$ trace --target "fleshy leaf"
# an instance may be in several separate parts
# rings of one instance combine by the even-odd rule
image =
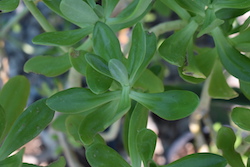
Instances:
[[[164,119],[169,120],[175,120],[183,118],[189,116],[196,108],[199,102],[198,96],[195,94],[191,92],[187,91],[175,90],[170,90],[172,91],[168,91],[161,93],[156,93],[152,94],[148,93],[141,93],[133,91],[131,91],[130,96],[133,99],[137,101],[149,109],[157,115]]]
[[[23,76],[17,76],[12,78],[3,86],[3,87],[0,93],[0,104],[4,110],[5,112],[5,122],[6,120],[5,126],[5,130],[2,134],[2,136],[0,142],[2,141],[2,140],[6,135],[9,131],[15,121],[18,117],[23,111],[26,106],[30,90],[30,84],[28,80],[28,79]]]
[[[244,95],[250,100],[250,82],[247,82],[240,80],[240,88]]]
[[[241,8],[245,8],[250,7],[250,0],[216,0],[212,2],[214,3],[213,4],[215,8],[239,8],[239,9]]]
[[[247,81],[250,82],[250,67],[249,69],[250,63],[250,59],[243,55],[232,46],[223,34],[223,33],[219,28],[215,28],[212,32],[212,35],[214,39],[217,49],[220,59],[223,65],[230,74],[241,80]]]
[[[241,157],[239,153],[235,151],[234,146],[236,139],[236,137],[233,130],[232,129],[228,127],[222,126],[219,130],[217,134],[216,143],[217,147],[222,150],[223,154],[223,157],[227,159],[229,165],[237,167],[245,167],[245,166],[242,161]]]
[[[47,100],[46,104],[53,110],[65,113],[78,113],[82,112],[87,111],[94,108],[113,100],[119,98],[120,92],[108,92],[103,94],[97,95],[93,93],[88,89],[82,88],[71,88],[57,93],[52,96]]]
[[[92,54],[88,53],[88,55],[87,53],[85,57],[86,59],[86,60],[90,66],[91,66],[97,71],[100,73],[109,77],[112,78],[112,77],[109,70],[108,64],[102,57]]]
[[[71,65],[68,54],[64,54],[66,55],[58,56],[36,56],[30,59],[26,62],[24,66],[24,70],[26,73],[33,72],[37,74],[41,74],[46,76],[49,77],[54,77],[62,74],[66,72],[71,66]]]
[[[103,105],[99,107],[94,111],[85,117],[82,121],[79,128],[79,132],[80,139],[84,145],[90,145],[94,140],[94,136],[99,132],[103,131],[109,126],[113,123],[111,122],[110,122],[113,118],[118,106],[118,102],[116,101],[114,101]]]
[[[237,108],[234,108],[231,114],[232,119],[235,124],[241,128],[245,130],[246,130],[250,131],[250,120],[249,122],[250,116],[250,109],[239,107],[235,107]]]
[[[17,153],[16,154],[9,157],[5,159],[0,161],[0,166],[7,167],[22,167],[22,159],[24,152],[24,148]]]
[[[137,142],[138,132],[141,130],[145,128],[146,128],[147,124],[148,114],[148,109],[141,105],[142,104],[137,103],[131,115],[130,119],[128,135],[128,144],[129,154],[131,158],[132,166],[141,166],[141,163],[140,152],[138,152],[138,144],[140,144],[138,140]]]
[[[5,13],[10,12],[14,10],[18,7],[19,3],[20,0],[1,0],[0,3],[0,11],[1,11],[0,13]]]
[[[152,160],[156,144],[157,136],[152,130],[146,129],[144,129],[140,131],[139,132],[137,135],[137,148],[142,160],[143,160],[144,164],[144,166],[147,166],[148,162],[150,162]]]
[[[62,13],[60,9],[60,6],[61,0],[52,0],[54,1],[48,0],[44,0],[41,2],[45,3],[48,8],[53,11],[57,14],[64,18],[66,17],[62,14]]]
[[[115,59],[122,60],[123,55],[121,51],[120,44],[117,37],[116,36],[112,29],[104,23],[100,22],[97,22],[94,28],[93,35],[93,47],[95,54],[99,55],[100,56],[105,60],[108,62],[111,59]]]
[[[128,74],[126,67],[124,66],[122,62],[116,59],[111,59],[108,64],[109,70],[114,79],[120,83],[120,84],[124,86],[128,86],[129,85]]]
[[[64,132],[65,134],[66,130],[65,122],[69,115],[67,114],[60,114],[62,115],[58,115],[53,121],[51,125],[53,129],[57,130],[58,131]]]
[[[204,7],[208,5],[208,3],[204,3],[204,1],[198,0],[193,0],[190,2],[189,2],[185,0],[177,0],[178,4],[185,9],[193,13],[197,14],[201,16],[204,16],[205,14],[204,9],[206,8]]]
[[[52,121],[54,115],[54,111],[47,107],[45,103],[46,99],[42,99],[35,102],[28,107],[18,118],[15,122],[10,131],[6,137],[5,140],[1,146],[0,151],[0,158],[1,160],[5,158],[11,153],[19,148],[37,136],[41,131],[45,129],[48,124]]]
[[[72,135],[75,140],[75,141],[80,142],[80,140],[81,142],[80,137],[78,133],[79,128],[81,123],[84,118],[85,117],[81,115],[77,115],[73,114],[75,115],[71,115],[67,118],[65,123],[67,131],[70,135]]]
[[[113,166],[127,167],[131,167],[116,151],[109,147],[103,144],[99,143],[95,144],[94,144],[87,148],[86,152],[86,156],[88,161],[92,167],[109,167]]]
[[[146,37],[141,23],[137,23],[133,30],[132,35],[132,42],[128,58],[128,72],[130,75],[130,83],[133,83],[136,78],[134,78],[137,72],[144,60],[145,55],[146,51]]]
[[[222,156],[210,153],[195,153],[197,154],[192,154],[184,157],[167,165],[161,166],[164,167],[185,167],[189,166],[196,167],[224,167],[227,165],[227,161]]]
[[[140,89],[144,91],[144,92],[153,93],[159,93],[164,91],[164,86],[162,80],[158,77],[152,72],[150,70],[146,69],[144,72],[134,85],[133,87],[137,89]]]
[[[67,46],[72,45],[78,42],[91,33],[93,28],[92,26],[89,26],[81,29],[69,30],[65,31],[47,32],[40,34],[37,36],[33,38],[32,42],[35,44],[40,45],[59,46]]]
[[[119,1],[120,0],[105,0],[102,2],[103,4],[105,16],[106,18],[110,17],[110,16],[112,13],[115,7]]]
[[[77,71],[81,74],[85,76],[86,76],[86,68],[88,64],[85,58],[85,56],[87,52],[83,50],[75,50],[72,48],[71,50],[70,48],[69,55],[71,64],[74,68]]]
[[[198,25],[193,19],[186,27],[181,30],[176,32],[164,41],[161,45],[159,49],[159,51],[162,57],[167,61],[174,65],[179,66],[179,67],[184,65],[186,53],[186,50],[190,41],[192,38],[198,26]]]
[[[0,104],[0,139],[1,137],[4,132],[6,125],[5,111],[4,110]]]
[[[112,83],[113,79],[110,78],[98,72],[89,65],[88,64],[86,71],[86,81],[88,86],[91,90],[93,92],[96,94],[100,94],[106,92],[110,87]]]
[[[93,10],[85,1],[79,0],[74,0],[74,2],[73,4],[71,0],[62,0],[60,4],[60,9],[63,14],[68,18],[68,20],[77,25],[81,27],[85,27],[89,25],[90,24],[95,24],[99,19],[95,12]]]
[[[223,74],[223,68],[220,62],[217,60],[214,66],[214,68],[211,74],[210,82],[208,90],[209,95],[213,98],[218,99],[230,99],[234,98],[238,96],[238,93],[233,90],[227,83],[224,75]]]

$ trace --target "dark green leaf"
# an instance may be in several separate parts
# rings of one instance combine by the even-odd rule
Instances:
[[[86,68],[88,64],[85,58],[85,56],[87,52],[83,50],[75,50],[72,48],[71,50],[70,48],[69,55],[71,64],[74,68],[77,71],[83,75],[86,76]]]
[[[128,74],[126,67],[124,66],[122,62],[116,59],[111,59],[108,64],[109,70],[114,79],[120,83],[120,84],[124,86],[128,86],[129,85]]]
[[[106,92],[110,87],[112,83],[113,79],[110,78],[98,72],[89,65],[88,64],[86,71],[86,81],[88,86],[91,90],[93,92],[96,94],[100,94]]]
[[[110,17],[115,7],[119,1],[120,0],[105,0],[102,2],[103,4],[105,16],[106,18]]]
[[[172,64],[179,66],[179,67],[184,65],[186,53],[186,50],[190,41],[192,38],[198,26],[198,25],[195,21],[191,21],[186,27],[181,30],[177,32],[176,32],[164,41],[161,45],[159,49],[159,51],[161,55],[164,59]]]
[[[88,161],[92,167],[127,167],[131,167],[116,151],[109,147],[103,144],[97,143],[98,144],[94,144],[87,148],[86,152],[86,156]]]
[[[250,82],[247,82],[240,80],[240,88],[244,95],[250,100]]]
[[[78,42],[92,32],[93,27],[92,26],[88,26],[86,27],[81,29],[69,30],[65,31],[47,32],[41,34],[33,38],[32,42],[35,44],[40,45],[59,46],[67,46],[72,45]]]
[[[245,13],[249,11],[249,7],[247,8],[240,9],[236,8],[224,8],[219,10],[215,12],[216,17],[220,19],[225,20],[235,18],[244,14]]]
[[[62,0],[60,4],[60,9],[64,15],[68,18],[68,20],[77,25],[81,27],[85,27],[89,25],[90,24],[92,25],[99,20],[98,16],[96,14],[93,10],[85,1],[79,0],[74,0],[74,2],[73,4],[71,0]]]
[[[241,8],[245,8],[250,7],[250,0],[214,0],[213,3],[214,7],[217,8],[236,8],[240,9]]]
[[[28,107],[18,118],[15,122],[2,145],[0,149],[0,158],[2,159],[6,158],[9,154],[16,150],[34,138],[43,130],[45,129],[48,124],[52,121],[54,115],[54,111],[53,111],[47,107],[45,103],[47,99],[42,99],[37,101]]]
[[[217,28],[212,31],[212,34],[215,41],[216,46],[221,62],[228,72],[237,78],[244,81],[250,81],[250,67],[249,69],[250,63],[250,59],[243,55],[232,46],[223,34],[221,30],[218,28]]]
[[[62,115],[58,115],[53,121],[52,124],[51,124],[54,129],[58,131],[64,132],[65,134],[66,130],[66,124],[65,126],[66,119],[70,116],[67,114],[60,114]]]
[[[4,110],[5,112],[5,119],[6,121],[5,126],[5,130],[2,134],[0,141],[0,143],[9,131],[15,121],[18,117],[23,111],[26,106],[30,90],[30,84],[28,80],[28,79],[23,76],[16,76],[9,80],[3,87],[0,93],[0,104]]]
[[[1,11],[0,13],[5,13],[10,12],[14,10],[18,7],[19,3],[20,0],[1,0],[0,3],[0,11]]]
[[[100,73],[109,77],[112,78],[112,77],[109,70],[108,63],[103,59],[99,56],[93,54],[87,53],[85,57],[89,65],[93,67],[94,69]]]
[[[16,154],[9,157],[5,159],[0,161],[0,166],[5,167],[22,167],[22,159],[24,152],[24,148],[17,153]]]
[[[103,131],[114,122],[111,122],[117,109],[119,102],[117,101],[112,101],[112,102],[105,104],[99,107],[94,111],[88,115],[83,119],[79,128],[79,131],[80,139],[84,145],[91,145],[94,140],[94,136],[99,132]]]
[[[111,28],[104,23],[100,22],[97,22],[94,28],[93,35],[93,46],[94,52],[108,62],[109,60],[114,58],[115,59],[122,60],[123,55],[121,51],[120,44],[115,34],[111,29]]]
[[[148,162],[150,162],[152,160],[156,144],[157,136],[152,130],[146,129],[144,129],[140,131],[139,132],[137,135],[137,148],[142,160],[143,160],[144,164],[144,166],[147,166]]]
[[[6,125],[5,111],[4,110],[0,104],[0,140],[1,138],[1,137],[5,129]]]
[[[218,99],[224,99],[228,100],[234,98],[238,96],[238,93],[233,90],[227,83],[224,75],[223,74],[223,68],[220,62],[217,60],[213,68],[213,70],[210,77],[211,77],[210,80],[208,91],[209,95],[213,98]]]
[[[191,2],[184,0],[176,0],[179,5],[185,9],[193,13],[197,14],[201,16],[205,16],[205,6],[210,5],[207,3],[202,2],[204,1],[198,0],[192,0]]]
[[[152,72],[150,70],[146,69],[144,72],[134,85],[133,87],[137,89],[142,90],[145,92],[152,93],[159,93],[164,91],[164,86],[162,80],[158,77]]]
[[[133,30],[132,35],[132,42],[128,58],[128,72],[130,75],[130,83],[134,83],[137,78],[134,78],[137,73],[137,72],[144,60],[145,55],[146,51],[146,37],[141,23],[137,23]]]
[[[131,158],[132,166],[141,166],[141,163],[140,152],[138,152],[138,145],[140,144],[138,140],[137,141],[138,133],[139,131],[145,128],[146,128],[147,124],[148,114],[148,109],[143,106],[142,105],[137,103],[136,106],[133,111],[131,116],[130,121],[128,135],[128,144],[129,154]]]
[[[54,11],[56,14],[60,15],[60,16],[65,18],[65,17],[62,13],[60,9],[60,4],[62,0],[52,0],[54,1],[50,0],[44,0],[41,2],[45,3],[48,8],[50,8],[50,10]]]
[[[182,79],[186,81],[187,82],[195,84],[197,84],[202,82],[206,79],[202,78],[196,78],[192,76],[186,75],[183,74],[183,67],[179,67],[178,69],[178,73]]]
[[[238,107],[234,108],[231,114],[232,119],[235,124],[241,128],[245,130],[246,130],[250,131],[250,120],[249,122],[250,114],[250,109]]]
[[[67,118],[65,123],[67,131],[70,135],[72,135],[75,140],[75,141],[79,142],[81,141],[78,132],[80,125],[84,118],[85,117],[81,115],[77,115],[73,114],[75,115],[71,115]]]
[[[175,120],[183,118],[189,116],[196,108],[199,102],[198,96],[192,92],[186,91],[174,90],[170,90],[172,91],[168,91],[161,93],[156,93],[152,94],[148,93],[142,93],[131,91],[130,96],[133,99],[137,101],[149,109],[157,115],[167,120]]]
[[[49,77],[54,77],[62,74],[69,70],[69,69],[71,66],[71,65],[68,54],[65,54],[61,56],[36,56],[30,59],[26,62],[24,66],[24,70],[26,73],[33,72],[37,74],[41,74],[46,76]]]
[[[178,160],[167,165],[161,167],[224,167],[227,165],[227,161],[221,156],[215,154],[209,153],[195,153],[197,154],[192,154],[184,157]]]
[[[245,167],[245,166],[242,161],[241,157],[239,153],[235,151],[234,146],[236,139],[236,137],[233,130],[232,129],[228,127],[222,126],[219,130],[217,134],[216,143],[217,147],[222,150],[223,154],[223,158],[224,156],[227,160],[229,165],[230,165],[233,167]]]
[[[84,88],[71,88],[57,93],[52,96],[47,100],[46,104],[51,108],[56,111],[62,112],[65,113],[77,113],[84,112],[99,106],[108,102],[119,98],[120,92],[108,92],[103,94],[97,95],[93,93],[89,90]]]

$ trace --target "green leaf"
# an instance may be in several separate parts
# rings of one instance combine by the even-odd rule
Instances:
[[[250,131],[250,120],[249,122],[250,116],[250,109],[239,107],[235,107],[237,108],[234,108],[231,114],[232,119],[235,124],[241,128],[245,130],[246,130]]]
[[[212,35],[214,39],[215,43],[221,62],[228,72],[237,78],[244,81],[250,81],[250,67],[249,69],[250,63],[250,59],[243,55],[232,46],[223,34],[221,30],[219,28],[215,28],[212,32]]]
[[[6,125],[5,111],[4,110],[0,104],[0,138],[1,138],[4,132]]]
[[[103,4],[105,16],[106,18],[110,17],[115,7],[119,1],[120,0],[105,0],[102,2]]]
[[[73,114],[74,113],[78,113],[90,110],[108,102],[116,99],[119,98],[120,93],[119,91],[113,92],[108,92],[103,94],[97,95],[93,93],[88,89],[82,88],[71,88],[57,93],[52,96],[47,100],[46,104],[52,109],[60,112]]]
[[[174,65],[179,66],[179,67],[184,65],[186,53],[186,50],[190,41],[192,38],[198,26],[198,25],[193,19],[186,27],[181,30],[176,32],[164,41],[161,45],[159,49],[159,51],[162,57],[167,61]]]
[[[77,114],[78,115],[73,114],[75,115],[71,115],[67,117],[65,124],[67,131],[70,135],[72,135],[75,140],[75,141],[79,142],[81,141],[80,139],[80,135],[79,137],[78,131],[82,121],[83,121],[84,117],[84,116]]]
[[[214,0],[213,3],[214,7],[217,8],[238,8],[238,9],[250,7],[250,0]]]
[[[195,153],[197,154],[192,154],[184,157],[167,165],[161,166],[164,167],[200,167],[225,167],[227,164],[227,162],[222,156],[210,153]]]
[[[0,13],[5,13],[10,12],[14,10],[18,7],[19,3],[19,0],[1,0],[0,3]]]
[[[240,80],[240,88],[244,95],[250,100],[250,82],[247,82]]]
[[[93,10],[85,1],[79,0],[74,0],[74,2],[73,4],[71,0],[62,0],[60,4],[60,9],[65,16],[66,18],[67,16],[68,20],[77,25],[81,27],[85,27],[89,25],[90,24],[92,25],[96,23],[99,19],[95,12]]]
[[[0,166],[7,167],[22,167],[22,159],[24,152],[24,148],[17,153],[16,154],[9,157],[5,159],[0,161]]]
[[[65,167],[66,163],[65,159],[63,158],[65,157],[60,157],[57,161],[53,162],[49,165],[46,167]],[[40,167],[42,166],[35,165],[33,164],[23,163],[21,167]]]
[[[98,144],[94,144],[87,148],[86,152],[86,156],[88,161],[92,167],[113,167],[117,166],[122,167],[131,167],[116,151],[109,147],[103,144],[97,143]]]
[[[236,139],[236,137],[233,130],[231,128],[222,126],[219,130],[217,134],[216,143],[217,147],[222,150],[223,154],[223,158],[224,156],[227,160],[229,165],[230,165],[233,167],[245,167],[245,166],[242,161],[242,159],[239,153],[235,151],[234,146]]]
[[[146,69],[144,72],[134,85],[133,87],[136,89],[140,89],[144,91],[144,92],[153,93],[159,93],[164,91],[164,86],[162,80],[158,77],[152,72],[150,70]]]
[[[128,74],[126,67],[124,66],[122,62],[116,59],[111,59],[108,64],[109,70],[114,79],[120,83],[120,84],[124,86],[128,86],[129,85]]]
[[[208,8],[207,10],[206,8],[204,21],[203,23],[200,31],[197,36],[198,38],[205,34],[206,34],[210,33],[213,29],[219,26],[224,23],[224,21],[217,18],[216,17],[215,13],[213,9]]]
[[[107,19],[107,23],[112,27],[112,29],[118,30],[117,31],[123,28],[132,26],[133,25],[140,21],[150,10],[152,8],[154,1],[152,0],[138,0],[131,2],[125,9],[124,8],[120,14],[114,18],[111,18]]]
[[[94,68],[94,69],[100,73],[109,77],[112,78],[111,74],[109,70],[108,63],[101,57],[93,54],[87,53],[89,54],[86,54],[85,58],[89,65]]]
[[[64,132],[65,134],[66,130],[66,124],[65,126],[66,119],[70,116],[67,114],[60,114],[62,115],[58,115],[53,121],[51,125],[52,125],[53,129],[57,130],[58,131]]]
[[[69,30],[65,31],[47,32],[40,34],[37,36],[33,38],[32,42],[35,44],[40,45],[59,46],[67,46],[72,45],[78,42],[92,32],[93,26],[88,26],[86,27],[81,29]]]
[[[41,2],[45,3],[45,4],[49,9],[53,11],[57,14],[64,18],[66,17],[62,14],[62,13],[60,9],[60,4],[62,0],[52,0],[54,1],[48,0],[44,0]]]
[[[161,93],[153,93],[155,94],[147,93],[141,93],[133,91],[131,91],[130,96],[133,99],[137,101],[149,109],[157,115],[164,119],[169,120],[175,120],[183,118],[189,116],[196,108],[199,102],[198,96],[192,92],[186,91],[174,90],[170,90],[172,91],[168,91]]]
[[[185,9],[193,13],[197,14],[201,16],[205,16],[205,11],[204,13],[205,6],[210,5],[207,3],[202,2],[204,1],[198,0],[193,0],[190,2],[189,2],[185,0],[176,0],[179,5]]]
[[[86,81],[88,86],[91,90],[93,92],[96,94],[100,94],[106,92],[110,87],[112,83],[113,79],[102,74],[98,72],[89,65],[88,64],[86,71]]]
[[[151,33],[145,32],[146,36],[145,34],[146,40],[146,51],[143,62],[141,64],[138,70],[135,74],[134,81],[138,81],[137,80],[142,74],[149,64],[154,55],[155,52],[157,47],[157,41],[156,37],[154,33]]]
[[[240,9],[238,8],[223,8],[215,12],[216,17],[222,20],[232,19],[242,15],[247,12],[249,11],[249,7],[247,8]]]
[[[144,60],[145,55],[146,51],[146,37],[141,23],[137,23],[133,30],[132,35],[132,42],[128,58],[128,72],[130,75],[130,83],[134,83],[137,78],[134,78],[137,73],[137,72]]]
[[[28,80],[28,79],[23,76],[18,76],[11,78],[3,87],[0,93],[0,104],[4,110],[5,112],[5,131],[1,133],[3,134],[0,140],[0,143],[9,131],[15,121],[18,117],[23,111],[26,106],[30,91],[30,84]]]
[[[26,62],[24,66],[24,70],[26,73],[33,72],[37,74],[41,74],[46,76],[49,77],[54,77],[62,74],[69,70],[69,69],[71,66],[71,65],[68,54],[65,54],[61,56],[36,56],[30,59]]]
[[[208,91],[209,95],[213,98],[218,99],[224,99],[228,100],[234,98],[238,96],[238,93],[233,90],[227,83],[224,75],[223,74],[223,68],[220,62],[217,60],[213,68],[213,70],[210,77],[211,77],[210,80]]]
[[[152,160],[156,144],[157,136],[152,130],[146,129],[142,129],[144,130],[139,131],[137,135],[137,148],[142,160],[143,160],[144,164],[144,166],[148,166],[146,165]]]
[[[45,129],[48,124],[52,121],[54,115],[54,111],[53,111],[47,107],[45,103],[46,99],[42,99],[35,102],[28,107],[18,118],[15,122],[10,131],[6,137],[0,149],[0,158],[1,160],[5,158],[11,153],[19,148],[37,136],[41,131]]]
[[[101,22],[97,22],[94,28],[93,35],[93,47],[95,54],[99,55],[100,56],[105,60],[108,62],[109,60],[114,58],[115,59],[122,60],[123,55],[121,51],[120,44],[115,34],[110,27],[106,25],[107,24]]]
[[[80,50],[74,50],[72,47],[69,51],[69,56],[71,64],[74,68],[77,71],[81,74],[85,76],[86,76],[86,68],[88,64],[85,58],[85,56],[87,52],[88,51]]]
[[[80,139],[84,145],[88,145],[92,144],[93,141],[94,143],[94,137],[98,132],[102,132],[103,131],[114,122],[111,122],[115,114],[119,103],[116,101],[112,101],[112,102],[105,104],[99,107],[94,111],[85,117],[82,121],[79,128],[79,132]]]
[[[145,128],[146,128],[147,124],[148,116],[148,109],[141,105],[142,104],[137,103],[131,115],[130,119],[128,135],[128,144],[129,154],[131,158],[132,166],[141,166],[141,163],[140,152],[138,152],[138,147],[136,147],[140,144],[138,140],[137,139],[139,131]]]

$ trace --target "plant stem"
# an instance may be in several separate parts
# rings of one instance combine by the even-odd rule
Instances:
[[[149,31],[155,33],[156,36],[158,36],[164,33],[176,30],[178,30],[186,26],[187,24],[187,22],[182,20],[176,20],[174,21],[169,21],[161,23],[151,28]]]
[[[13,25],[20,21],[29,11],[27,8],[24,8],[21,12],[14,16],[11,20],[7,22],[8,23],[4,25],[0,32],[0,38],[4,38],[7,33]]]
[[[190,122],[189,126],[190,130],[194,135],[196,147],[198,150],[198,152],[208,152],[209,150],[204,138],[203,133],[202,135],[201,122],[202,118],[209,112],[209,108],[211,100],[210,95],[209,97],[208,90],[210,81],[210,77],[208,77],[205,82],[201,93],[200,100],[200,104],[191,116],[190,118]]]
[[[23,0],[23,2],[24,2],[26,6],[35,18],[39,23],[43,29],[47,32],[49,32],[56,31],[54,27],[50,24],[40,11],[37,7],[35,3],[33,2],[35,1],[27,0]]]

